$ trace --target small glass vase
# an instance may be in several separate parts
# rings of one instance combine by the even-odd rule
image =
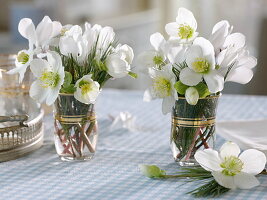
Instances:
[[[171,130],[170,143],[172,151],[175,161],[179,163],[180,166],[198,166],[198,164],[194,158],[194,155],[197,150],[209,148],[214,148],[215,140],[215,126],[216,112],[218,100],[219,96],[212,96],[208,97],[199,99],[197,105],[192,105],[188,104],[185,98],[180,98],[176,102],[172,112],[172,123]]]
[[[59,94],[58,98],[54,104],[54,116],[55,138],[55,144],[56,150],[61,159],[65,161],[69,161],[78,160],[83,161],[92,159],[95,153],[98,135],[98,128],[93,104],[84,104],[75,99],[73,95],[69,94]]]

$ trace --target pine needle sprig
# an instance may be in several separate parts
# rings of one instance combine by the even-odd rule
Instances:
[[[195,197],[217,197],[229,191],[231,189],[227,188],[226,188],[218,184],[214,179],[215,178],[211,178],[207,183],[187,193],[193,195]]]
[[[230,189],[224,187],[218,184],[215,180],[210,171],[208,171],[201,167],[183,168],[182,168],[175,174],[166,174],[165,170],[163,170],[154,165],[146,165],[145,167],[146,169],[144,175],[150,178],[160,178],[164,179],[175,178],[184,179],[188,182],[195,182],[202,185],[195,189],[186,193],[186,194],[190,194],[194,196],[195,197],[216,197],[221,195],[229,191]]]

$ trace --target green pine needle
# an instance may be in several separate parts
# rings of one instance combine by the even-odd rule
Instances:
[[[208,183],[207,183],[187,193],[193,195],[195,197],[217,197],[229,191],[230,189],[224,187],[220,185],[212,178],[211,179]]]

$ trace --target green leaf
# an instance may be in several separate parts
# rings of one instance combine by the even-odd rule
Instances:
[[[190,87],[184,84],[180,81],[177,82],[176,83],[175,82],[174,87],[179,94],[184,95],[186,91],[187,87],[188,88]]]
[[[140,171],[141,169],[142,174],[150,178],[157,178],[164,177],[165,173],[166,174],[165,170],[161,170],[160,168],[155,165],[139,165]]]
[[[72,76],[70,72],[65,71],[65,76],[64,80],[63,87],[66,87],[70,85],[72,81]]]
[[[132,72],[128,72],[128,75],[131,76],[131,77],[136,79],[138,76],[137,74]]]
[[[71,84],[65,87],[62,87],[60,91],[61,93],[65,93],[72,94],[76,91],[76,89],[74,85],[75,84]]]
[[[200,98],[204,98],[208,96],[209,94],[210,96],[210,92],[206,84],[202,82],[199,83],[199,84],[194,87],[198,90],[199,96]]]

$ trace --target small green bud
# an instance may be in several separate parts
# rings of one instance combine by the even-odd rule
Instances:
[[[157,178],[164,177],[166,174],[165,170],[161,170],[160,168],[155,165],[139,165],[139,167],[143,175],[148,177],[151,178]]]

